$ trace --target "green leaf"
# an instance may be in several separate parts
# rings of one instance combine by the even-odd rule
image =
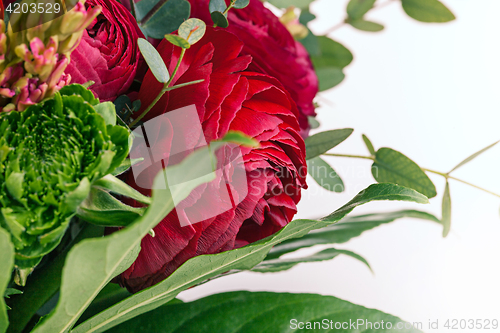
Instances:
[[[9,233],[4,230],[5,229],[0,228],[0,295],[5,295],[6,289],[12,276],[12,272],[14,264],[14,247],[11,242]],[[9,323],[6,306],[5,302],[4,297],[0,297],[0,333],[4,333],[8,327]]]
[[[186,49],[190,48],[191,44],[186,40],[182,37],[177,35],[172,34],[168,34],[164,36],[167,41],[176,46]]]
[[[210,0],[209,7],[210,14],[211,12],[217,11],[223,13],[226,9],[227,8],[226,4],[224,0]]]
[[[106,125],[110,125],[115,126],[116,124],[116,116],[115,105],[111,102],[104,102],[94,106],[94,109],[104,118]]]
[[[242,9],[248,6],[250,1],[251,0],[236,0],[234,3],[233,8],[238,9]]]
[[[172,299],[180,292],[205,280],[232,269],[247,270],[252,268],[264,259],[271,248],[275,245],[288,239],[300,237],[312,230],[327,226],[340,220],[357,206],[373,200],[399,200],[428,203],[427,198],[416,191],[392,184],[373,184],[344,206],[321,221],[309,220],[296,220],[291,222],[278,232],[264,239],[241,248],[217,254],[197,256],[190,259],[176,270],[165,280],[147,289],[137,293],[88,320],[74,329],[71,333],[84,333],[103,332],[121,323],[141,314],[152,310],[166,303]]]
[[[347,6],[347,12],[348,16],[354,20],[360,19],[361,18],[371,9],[372,9],[376,0],[350,0]]]
[[[308,122],[311,129],[316,129],[320,127],[321,125],[319,121],[314,117],[312,116],[308,116]]]
[[[157,50],[146,40],[142,38],[138,38],[138,44],[140,51],[154,76],[161,83],[168,83],[170,76],[166,66],[163,60]]]
[[[299,40],[300,43],[305,47],[307,51],[310,56],[319,56],[321,55],[321,51],[318,40],[317,36],[313,34],[311,30],[309,28],[308,30],[308,35],[304,38]]]
[[[206,31],[206,25],[201,19],[191,18],[181,24],[178,30],[178,35],[188,41],[189,44],[192,45],[199,41],[204,35]]]
[[[449,185],[448,181],[447,180],[444,193],[442,201],[442,217],[441,222],[443,225],[443,237],[447,236],[450,230],[451,226],[451,199]]]
[[[445,23],[454,20],[455,18],[454,14],[443,4],[437,0],[402,0],[402,5],[405,12],[411,17],[419,21],[424,22]]]
[[[341,44],[327,37],[323,36],[319,36],[317,37],[321,52],[320,56],[312,56],[311,59],[316,69],[319,71],[320,68],[328,67],[332,67],[343,68],[349,65],[353,61],[353,56],[351,52]]]
[[[372,174],[379,183],[393,183],[414,189],[430,198],[434,197],[437,195],[435,186],[422,169],[413,161],[401,153],[389,148],[381,148],[376,152],[375,161],[372,166]]]
[[[404,320],[380,311],[353,304],[335,297],[312,294],[306,294],[237,291],[212,295],[193,302],[164,306],[108,331],[112,333],[124,332],[189,333],[209,332],[226,333],[240,332],[249,333],[320,332],[374,332],[379,330],[370,329],[384,322],[384,328],[379,332],[391,332],[386,328],[390,325],[396,332],[409,333],[421,332],[417,329],[404,329]],[[336,322],[349,328],[350,322],[360,325],[350,329],[339,330],[335,328]],[[401,329],[396,329],[398,324],[403,325]]]
[[[93,106],[99,104],[99,99],[96,99],[92,92],[83,86],[79,84],[71,84],[65,86],[59,90],[59,93],[63,96],[74,96],[72,95],[80,96],[87,102]]]
[[[339,175],[335,171],[328,163],[318,156],[314,158],[307,161],[307,171],[318,184],[325,189],[329,191],[339,193],[343,192],[345,187],[343,182]]]
[[[309,10],[302,10],[300,14],[299,21],[302,25],[306,25],[307,27],[307,24],[316,18],[316,15],[312,14]]]
[[[169,34],[177,30],[182,23],[189,18],[191,6],[189,2],[185,0],[169,0],[145,23],[140,25],[140,27],[146,35],[158,39],[162,39],[164,35]],[[158,2],[158,0],[142,0],[136,4],[136,17],[140,22]]]
[[[348,138],[352,134],[353,130],[348,128],[344,129],[332,130],[318,133],[309,137],[305,140],[306,152],[306,159],[308,160],[321,155],[327,152]]]
[[[345,75],[342,69],[337,67],[323,67],[319,69],[316,69],[316,73],[319,81],[319,91],[325,91],[334,87],[341,83],[345,79]]]
[[[253,268],[252,271],[263,273],[271,273],[284,271],[289,269],[301,263],[319,262],[333,259],[342,254],[349,256],[360,261],[366,265],[371,270],[369,263],[364,258],[357,254],[350,251],[344,250],[340,250],[332,248],[327,249],[305,257],[285,259],[273,259],[264,261]]]
[[[376,154],[376,152],[373,145],[367,136],[363,134],[362,137],[363,140],[370,154],[370,155],[375,156]]]
[[[151,204],[152,201],[151,198],[143,195],[141,193],[134,189],[124,182],[112,175],[107,175],[95,183],[94,186],[111,192],[119,195],[123,195],[145,204]]]
[[[287,8],[291,6],[293,6],[302,9],[308,9],[310,4],[315,0],[269,0],[266,2],[268,2],[275,6],[279,8]]]
[[[23,291],[13,288],[6,288],[4,293],[4,297],[7,298],[11,298],[8,296],[14,295],[23,294]]]
[[[219,27],[226,28],[229,26],[229,23],[226,16],[223,13],[216,11],[210,13],[211,17],[211,18],[214,24]]]
[[[449,174],[457,169],[471,161],[480,155],[493,147],[500,142],[500,141],[498,141],[486,147],[470,156],[461,162],[450,171],[447,173]]]
[[[38,333],[45,332],[49,333],[66,332],[71,328],[96,296],[111,279],[122,272],[132,264],[138,255],[142,238],[175,207],[173,197],[180,200],[187,197],[193,189],[207,181],[211,181],[213,177],[204,177],[194,178],[183,186],[175,187],[176,193],[171,193],[169,189],[165,190],[158,190],[164,183],[163,173],[159,173],[154,182],[153,201],[145,215],[130,226],[105,237],[85,240],[73,247],[66,258],[62,274],[62,279],[59,300],[55,309],[38,324],[33,332]],[[191,154],[180,163],[168,168],[169,178],[174,180],[183,179],[197,171],[200,165],[206,165],[212,161],[215,155],[208,153],[208,148],[202,148]]]
[[[225,142],[231,142],[243,146],[256,148],[260,146],[260,143],[255,139],[247,135],[240,131],[229,130],[224,136],[221,140]]]
[[[90,193],[89,197],[77,208],[77,216],[86,221],[95,224],[103,226],[112,227],[127,226],[143,215],[146,209],[147,208],[139,208],[131,207],[123,203],[104,190],[93,188]]]
[[[140,162],[144,160],[143,158],[139,158],[137,159],[126,159],[111,173],[113,176],[117,176],[122,174],[129,170],[131,166],[135,165],[135,164]]]
[[[309,247],[320,244],[335,244],[344,243],[354,238],[359,236],[366,231],[370,230],[384,224],[390,223],[398,219],[405,218],[412,218],[441,223],[437,217],[428,213],[415,210],[403,210],[394,212],[367,214],[355,216],[349,216],[334,224],[319,230],[315,230],[300,238],[288,240],[277,245],[272,249],[267,258],[272,259],[277,258],[287,253],[293,252],[299,249]]]
[[[324,36],[314,37],[319,49],[319,53],[311,53],[311,57],[320,85],[319,89],[322,91],[332,88],[342,82],[345,77],[342,69],[351,63],[353,59],[353,55],[349,50],[339,43],[330,39],[330,38]],[[311,48],[313,45],[309,45]]]
[[[7,178],[5,182],[5,183],[7,190],[12,197],[16,200],[20,202],[22,201],[24,192],[23,187],[25,173],[16,172],[12,172]]]
[[[362,31],[373,32],[378,32],[383,30],[384,26],[378,23],[364,20],[362,19],[358,19],[354,20],[350,20],[348,23],[355,28]]]

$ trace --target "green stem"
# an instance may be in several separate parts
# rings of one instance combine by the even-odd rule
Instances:
[[[27,284],[23,291],[23,294],[11,296],[10,305],[12,309],[8,312],[10,324],[7,333],[21,333],[25,327],[40,308],[56,294],[59,289],[61,280],[61,275],[66,257],[71,248],[77,243],[86,238],[102,236],[103,228],[86,223],[83,228],[77,236],[67,248],[45,266],[35,271],[29,276]]]
[[[500,194],[493,192],[473,184],[458,178],[449,175],[449,174],[429,169],[425,168],[420,168],[425,172],[433,173],[443,177],[446,179],[451,179],[462,183],[472,187],[500,198]],[[367,159],[375,161],[375,157],[373,156],[352,155],[346,154],[341,154],[325,153],[324,156],[345,157],[350,158]]]
[[[172,82],[179,68],[185,54],[186,50],[185,48],[182,48],[182,50],[175,68],[168,81],[168,82],[165,83],[163,88],[157,96],[144,112],[128,126],[132,128],[154,107],[159,100],[163,97],[164,93],[170,90],[173,90],[172,87],[169,88],[170,83]],[[199,82],[194,81],[197,83]],[[186,85],[185,83],[184,86]]]
[[[135,4],[134,0],[129,0],[129,3],[131,8],[131,12],[134,17],[137,20],[135,8]]]

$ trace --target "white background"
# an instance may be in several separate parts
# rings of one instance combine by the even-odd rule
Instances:
[[[351,127],[356,129],[352,137],[335,149],[337,153],[368,154],[360,136],[364,133],[371,139],[376,149],[385,146],[401,151],[423,167],[446,172],[467,156],[500,139],[500,0],[449,0],[443,2],[458,16],[455,22],[443,24],[424,24],[409,18],[397,2],[368,14],[368,19],[385,24],[385,31],[378,33],[365,33],[345,25],[329,35],[353,51],[355,59],[346,70],[347,78],[341,85],[321,94],[318,120],[322,123],[321,130]],[[418,220],[404,219],[367,232],[348,243],[336,246],[359,253],[369,261],[374,271],[374,275],[361,263],[344,256],[331,261],[299,265],[289,271],[272,274],[242,273],[220,279],[182,293],[179,297],[185,301],[224,291],[240,290],[312,293],[331,295],[399,316],[408,321],[422,321],[425,329],[429,320],[439,319],[441,328],[447,319],[500,319],[500,218],[499,213],[500,199],[457,182],[451,181],[453,213],[451,234],[444,240],[440,225]],[[321,189],[309,178],[310,189],[304,193],[296,218],[317,217],[328,214],[349,200],[360,190],[373,182],[370,172],[370,161],[330,158],[330,162],[342,177],[347,188],[344,194],[333,194]],[[496,192],[500,193],[500,144],[457,171],[455,176]],[[319,35],[343,19],[347,0],[318,0],[311,9],[318,17],[310,26]],[[431,175],[439,194],[427,206],[407,203],[381,202],[368,204],[355,210],[355,214],[411,208],[425,210],[440,217],[443,177]]]

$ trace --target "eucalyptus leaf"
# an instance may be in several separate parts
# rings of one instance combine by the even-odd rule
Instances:
[[[140,28],[144,31],[146,35],[158,39],[162,39],[164,35],[169,34],[177,30],[182,23],[189,18],[191,7],[189,2],[185,0],[167,0],[147,22],[140,24]],[[136,10],[136,16],[139,22],[143,20],[143,19],[158,2],[158,0],[142,0],[135,4]]]
[[[157,50],[146,40],[142,38],[138,38],[138,44],[140,51],[149,67],[149,68],[157,80],[161,83],[168,83],[170,76],[166,66],[163,60]]]
[[[324,154],[344,141],[352,134],[353,130],[348,128],[344,129],[332,130],[318,133],[309,137],[305,139],[306,151],[306,159],[308,160]]]
[[[256,272],[265,273],[271,273],[284,271],[289,269],[301,263],[319,262],[333,259],[340,255],[346,255],[353,258],[358,260],[365,264],[370,270],[372,270],[369,264],[366,259],[355,253],[347,250],[342,250],[333,248],[329,248],[305,257],[284,259],[278,258],[276,259],[266,260],[254,267],[252,271]]]
[[[307,161],[307,171],[318,184],[325,189],[332,192],[340,193],[344,191],[345,187],[343,182],[339,175],[335,171],[328,163],[318,156],[314,158]]]
[[[500,141],[498,141],[492,144],[473,154],[461,162],[450,171],[447,173],[449,174],[459,168],[471,161],[483,153],[492,148],[500,142]]]
[[[209,7],[209,9],[210,13],[216,11],[221,12],[221,13],[225,11],[227,7],[225,1],[223,0],[210,0]]]
[[[374,5],[376,0],[350,0],[347,6],[347,12],[348,16],[354,20],[356,20],[362,18],[369,10],[373,8]]]
[[[370,230],[384,224],[390,223],[402,218],[413,218],[437,223],[441,223],[439,219],[433,215],[425,212],[414,210],[403,210],[394,212],[367,214],[346,217],[337,223],[326,227],[322,229],[314,230],[302,237],[285,241],[275,246],[271,251],[266,259],[272,259],[277,258],[287,253],[293,252],[299,249],[321,244],[335,244],[344,243],[354,238],[359,236],[366,231]]]
[[[390,148],[381,148],[376,152],[375,161],[372,166],[372,174],[378,182],[389,183],[393,183],[414,189],[430,198],[434,198],[437,194],[435,186],[433,183],[421,168],[413,161],[401,153]]]
[[[319,84],[319,91],[325,91],[334,87],[341,83],[345,79],[345,75],[342,69],[337,67],[323,67],[319,69],[316,69],[316,73],[318,78]]]
[[[178,30],[178,35],[188,41],[189,44],[192,45],[199,41],[204,35],[206,31],[206,24],[202,20],[194,18],[190,18],[181,24]]]
[[[353,61],[353,56],[351,52],[341,44],[325,36],[318,36],[317,38],[321,52],[321,54],[317,56],[311,56],[311,59],[316,69],[318,70],[325,67],[332,67],[343,68],[349,65]]]
[[[376,152],[373,145],[369,139],[364,133],[362,136],[362,138],[363,140],[370,154],[370,155],[375,156],[376,154]]]
[[[321,124],[320,123],[316,118],[312,116],[308,116],[308,122],[311,129],[315,129],[319,128]]]
[[[108,332],[112,333],[125,332],[186,333],[214,332],[221,333],[259,333],[312,332],[375,332],[372,328],[384,322],[384,328],[380,332],[389,332],[389,323],[393,330],[403,333],[411,333],[422,332],[415,328],[405,329],[405,322],[401,319],[374,309],[370,309],[330,296],[325,296],[313,294],[306,294],[236,291],[212,295],[192,302],[164,306],[112,329]],[[334,327],[336,323],[346,323],[349,328],[350,322],[355,323],[354,328],[340,330]],[[410,328],[409,322],[406,326]]]
[[[349,23],[351,26],[357,29],[362,31],[373,32],[378,32],[383,30],[384,26],[378,23],[369,21],[362,19],[357,19],[355,20],[350,20]]]
[[[451,199],[449,186],[449,182],[447,181],[445,186],[445,190],[443,195],[442,204],[442,217],[441,222],[443,225],[443,237],[447,236],[450,230],[451,226]]]
[[[309,29],[308,28],[308,33],[306,37],[298,41],[305,47],[307,51],[310,56],[319,56],[321,55],[321,51],[319,43],[317,36],[313,34],[313,32]]]
[[[405,12],[411,17],[419,21],[424,22],[443,23],[451,21],[455,19],[454,15],[444,4],[437,0],[402,0],[402,5]]]
[[[222,13],[217,11],[213,11],[210,15],[211,15],[211,18],[214,24],[219,27],[226,28],[229,26],[229,23],[226,16]]]
[[[191,44],[186,40],[182,37],[177,35],[172,34],[168,34],[164,36],[167,41],[176,46],[186,49],[190,48]]]
[[[169,189],[159,190],[164,183],[163,173],[159,173],[154,182],[153,201],[144,216],[128,227],[102,238],[88,239],[81,242],[70,250],[63,269],[59,300],[55,309],[48,315],[42,319],[33,332],[61,333],[68,332],[96,296],[112,278],[127,269],[135,260],[139,252],[141,239],[164,218],[175,207],[173,196],[181,200],[189,195],[193,189],[205,182],[212,180],[208,177],[200,177],[175,188],[176,193],[171,193]],[[203,148],[191,154],[180,163],[168,168],[169,179],[182,179],[198,169],[200,165],[205,165],[215,158],[211,153],[207,154],[208,148]]]
[[[7,329],[9,323],[5,301],[3,296],[5,295],[7,287],[11,278],[14,264],[14,247],[11,242],[9,233],[0,227],[0,297],[0,319],[0,333],[4,333]],[[14,292],[9,293],[14,295]]]
[[[137,293],[91,318],[74,329],[72,333],[84,333],[103,332],[115,326],[139,315],[157,308],[171,300],[180,292],[219,274],[233,269],[246,270],[250,269],[263,260],[273,246],[288,239],[300,237],[312,230],[322,228],[337,222],[343,218],[357,206],[373,200],[399,200],[423,203],[428,203],[428,198],[413,190],[392,184],[373,184],[355,197],[345,205],[321,221],[309,220],[296,220],[291,222],[278,232],[264,239],[241,248],[212,255],[202,255],[191,258],[170,275],[167,279],[147,289]]]
[[[250,0],[235,0],[233,6],[233,8],[238,9],[242,9],[248,6],[250,2]]]

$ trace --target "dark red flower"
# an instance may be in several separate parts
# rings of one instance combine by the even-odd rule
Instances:
[[[71,82],[82,84],[91,80],[95,82],[90,88],[101,101],[111,101],[120,95],[126,93],[132,84],[138,68],[142,63],[137,41],[138,37],[144,37],[137,24],[135,19],[125,7],[115,0],[86,0],[86,6],[102,6],[102,12],[92,24],[85,30],[81,43],[71,55],[71,61],[64,73],[71,75]]]
[[[206,142],[223,137],[230,130],[240,131],[258,140],[261,146],[257,148],[241,148],[245,172],[245,198],[231,198],[240,203],[221,214],[188,224],[180,222],[190,210],[191,216],[201,214],[211,207],[219,207],[227,203],[216,201],[214,194],[222,188],[218,179],[208,185],[200,186],[171,213],[162,220],[155,229],[155,237],[147,236],[142,240],[141,251],[135,263],[117,278],[119,282],[133,292],[146,288],[164,279],[188,259],[198,255],[216,253],[240,247],[273,234],[289,223],[296,212],[296,204],[300,201],[301,189],[306,187],[305,179],[306,171],[304,142],[299,133],[300,129],[297,119],[298,111],[291,96],[275,78],[263,74],[246,71],[252,57],[242,54],[243,44],[236,36],[222,29],[207,28],[206,36],[188,49],[173,83],[178,84],[203,79],[202,83],[167,92],[143,120],[150,120],[162,135],[149,136],[149,147],[168,147],[163,150],[172,153],[177,130],[191,131],[192,122],[174,125],[169,121],[161,123],[161,115],[167,115],[180,108],[195,105]],[[150,71],[146,74],[139,95],[144,110],[164,86],[157,82]],[[180,54],[180,49],[163,40],[157,48],[172,74]],[[181,135],[182,145],[194,147],[199,139],[199,135]],[[129,184],[148,196],[152,191],[138,186],[131,172],[126,179]],[[156,173],[145,171],[145,179],[136,181],[143,186],[145,181],[151,183]],[[241,188],[241,183],[232,183],[232,188]],[[135,201],[128,204],[138,205]]]
[[[249,5],[243,9],[231,9],[228,14],[229,26],[227,30],[233,33],[244,43],[243,54],[252,55],[252,62],[249,67],[250,70],[275,77],[288,91],[297,105],[300,113],[299,120],[303,135],[307,135],[309,127],[307,116],[315,116],[315,109],[313,100],[318,91],[318,80],[308,54],[300,42],[295,41],[287,29],[271,11],[264,7],[260,0],[251,0]],[[191,17],[200,18],[210,25],[212,24],[208,7],[210,0],[189,0],[192,6]]]

